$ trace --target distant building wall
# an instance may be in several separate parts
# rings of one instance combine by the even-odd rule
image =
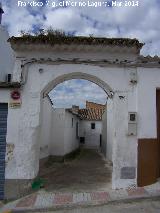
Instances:
[[[66,110],[64,109],[53,109],[52,131],[51,149],[51,153],[49,154],[56,156],[63,156],[71,152],[79,147],[79,141],[77,137],[76,136],[76,122],[78,122],[78,119],[76,115],[74,115]],[[73,127],[72,125],[73,123]]]
[[[63,156],[64,154],[64,131],[65,115],[65,109],[53,109],[53,115],[52,113],[53,118],[52,123],[52,136],[51,147],[50,154],[54,156]]]
[[[100,121],[92,121],[82,120],[80,123],[80,137],[85,137],[85,142],[84,146],[91,148],[99,148],[100,144],[100,135],[102,132],[102,122]],[[91,129],[91,124],[94,123],[95,123],[95,129]]]
[[[77,116],[75,115],[74,115],[66,110],[65,113],[65,121],[64,126],[65,124],[64,131],[64,154],[67,154],[73,151],[79,147],[79,139],[77,134],[76,136],[76,128],[77,122],[79,127],[79,120]]]
[[[63,156],[71,152],[79,147],[79,139],[76,134],[76,123],[80,121],[79,120],[77,116],[71,113],[64,109],[54,109],[48,99],[49,98],[44,98],[42,104],[41,125],[39,129],[39,133],[40,135],[39,139],[40,143],[40,159],[47,157],[50,155],[57,156]]]

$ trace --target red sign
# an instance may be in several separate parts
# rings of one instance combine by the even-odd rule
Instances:
[[[13,100],[17,100],[20,99],[21,96],[19,91],[15,90],[16,91],[12,91],[11,96],[11,97]]]

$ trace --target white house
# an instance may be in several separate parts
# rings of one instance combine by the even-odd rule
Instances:
[[[41,136],[43,130],[43,136],[48,134],[43,127],[44,123],[44,114],[43,105],[47,98],[49,91],[53,89],[56,85],[66,80],[75,79],[85,79],[93,82],[100,86],[106,92],[108,96],[106,116],[107,124],[102,131],[102,145],[107,157],[113,161],[112,189],[149,185],[155,182],[160,175],[160,168],[159,163],[160,151],[159,147],[160,139],[160,57],[145,57],[140,55],[140,51],[143,46],[137,39],[113,38],[71,37],[48,35],[13,37],[9,39],[9,43],[6,42],[8,38],[4,28],[0,27],[0,40],[3,44],[3,48],[0,49],[0,55],[5,59],[0,61],[0,71],[1,75],[0,90],[0,164],[1,162],[0,170],[0,199],[19,197],[27,192],[31,188],[31,183],[37,175],[39,171],[40,145]],[[55,131],[54,124],[49,123],[50,128],[46,130],[51,134]],[[5,77],[8,73],[12,74],[12,82],[8,83]],[[15,65],[13,62],[13,50],[15,57]],[[8,57],[7,62],[4,57]],[[56,139],[56,132],[54,136]]]
[[[86,108],[84,109],[80,109],[79,112],[79,116],[81,120],[80,125],[80,143],[84,145],[82,146],[88,148],[100,149],[102,144],[102,116],[103,114],[105,109],[105,105],[95,103],[86,101]]]

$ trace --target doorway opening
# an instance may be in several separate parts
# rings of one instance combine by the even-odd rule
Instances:
[[[157,178],[160,178],[160,89],[157,89],[156,92],[156,97],[157,113],[157,144],[158,142],[157,146],[158,148],[157,159],[158,163],[157,168]]]
[[[39,175],[44,181],[44,185],[47,190],[56,191],[78,191],[103,190],[106,188],[111,188],[112,170],[112,160],[107,157],[107,103],[108,95],[96,84],[84,79],[73,79],[71,80],[66,80],[55,87],[48,94],[43,97],[41,105],[41,115],[40,158],[40,166]]]
[[[8,103],[0,103],[0,200],[3,200],[4,198],[4,192],[5,176],[5,162],[6,146],[6,142],[7,126],[8,109]]]

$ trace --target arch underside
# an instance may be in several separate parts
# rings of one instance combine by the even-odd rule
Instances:
[[[75,79],[82,79],[87,80],[96,84],[104,90],[108,96],[108,97],[112,98],[113,94],[113,92],[110,86],[105,82],[96,76],[84,73],[78,72],[73,72],[75,73],[64,74],[56,78],[49,82],[49,84],[44,88],[43,93],[43,97],[46,97],[51,90],[55,88],[58,84],[63,83],[65,81]]]

